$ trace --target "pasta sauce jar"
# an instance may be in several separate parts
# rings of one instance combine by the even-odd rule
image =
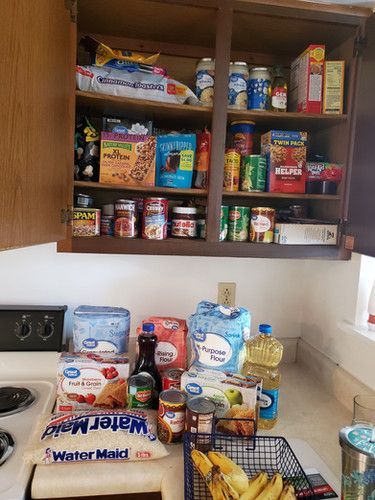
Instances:
[[[142,237],[145,239],[162,240],[167,238],[168,208],[168,200],[165,198],[152,197],[154,198],[146,198],[143,203]]]
[[[173,215],[172,220],[172,228],[171,232],[172,236],[176,237],[185,238],[196,238],[197,234],[197,209],[193,207],[179,207],[175,206],[172,211]]]
[[[116,237],[133,238],[137,237],[138,232],[137,229],[137,218],[136,203],[132,200],[120,199],[115,202],[115,219],[114,234]]]

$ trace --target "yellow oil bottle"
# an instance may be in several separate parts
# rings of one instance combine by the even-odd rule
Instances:
[[[258,428],[263,429],[272,429],[277,422],[278,414],[279,391],[280,381],[280,373],[278,367],[281,361],[283,353],[283,346],[277,339],[272,336],[272,327],[262,323],[259,327],[259,335],[251,339],[246,342],[246,357],[243,369],[243,374],[261,377],[263,381],[262,396],[259,405],[260,408],[258,422]]]

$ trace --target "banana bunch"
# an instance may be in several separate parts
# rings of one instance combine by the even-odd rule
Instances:
[[[274,475],[270,481],[268,481],[268,477],[266,472],[260,472],[253,477],[249,482],[248,489],[240,496],[240,500],[295,500],[296,498],[294,487],[288,484],[284,485],[282,477],[279,473],[274,474]]]

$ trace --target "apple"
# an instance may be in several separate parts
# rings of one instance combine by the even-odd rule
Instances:
[[[225,392],[225,394],[230,404],[230,406],[239,405],[241,405],[243,401],[242,395],[240,391],[236,389],[227,389]]]

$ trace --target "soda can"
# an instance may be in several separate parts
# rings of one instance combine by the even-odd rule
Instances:
[[[228,240],[230,241],[238,241],[242,242],[248,240],[249,235],[250,207],[237,206],[233,206],[229,208]]]
[[[224,164],[224,179],[223,183],[224,191],[231,192],[235,192],[239,190],[240,166],[241,155],[234,149],[227,149],[225,153]]]
[[[260,155],[247,155],[242,158],[241,172],[240,177],[241,191],[252,192],[262,192],[265,190],[266,176],[266,159]]]
[[[221,209],[221,213],[220,232],[219,239],[220,241],[224,241],[227,239],[228,235],[228,229],[229,211],[229,207],[227,206],[223,206],[222,204]]]

